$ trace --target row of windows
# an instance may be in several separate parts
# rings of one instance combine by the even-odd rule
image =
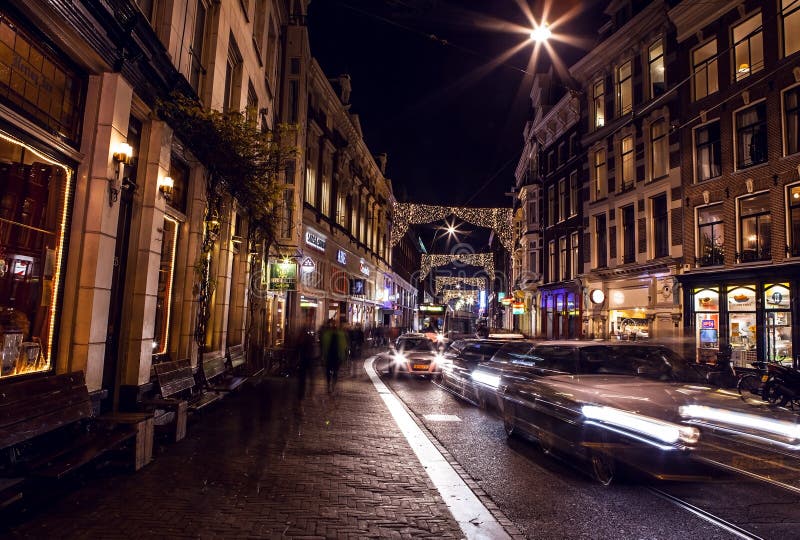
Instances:
[[[770,208],[770,192],[764,192],[739,198],[736,202],[737,250],[734,256],[736,263],[772,260],[772,246],[771,242],[772,224]],[[725,255],[725,222],[722,202],[697,208],[696,215],[697,238],[696,245],[696,263],[700,266],[723,265]],[[785,248],[787,256],[800,257],[800,185],[788,186],[786,192],[786,216],[788,240]]]
[[[557,149],[548,151],[546,159],[542,165],[542,174],[548,174],[553,172],[559,167],[563,165],[570,159],[578,154],[578,148],[577,133],[572,133],[569,137],[568,142],[562,142],[558,144]]]
[[[547,278],[548,282],[562,281],[574,278],[579,275],[579,232],[572,232],[569,237],[563,236],[558,239],[558,256],[556,253],[556,240],[551,240],[548,244],[548,274]]]
[[[743,80],[764,68],[764,56],[762,14],[758,11],[730,28],[731,43],[732,79],[737,82]],[[719,90],[718,67],[719,54],[716,38],[712,38],[691,51],[692,91],[694,100],[699,100]],[[800,3],[796,0],[781,0],[779,18],[782,34],[781,45],[784,57],[797,53],[800,49]],[[645,87],[647,99],[655,98],[666,92],[666,84],[663,40],[659,39],[649,46],[646,53]],[[631,113],[633,109],[633,60],[628,59],[614,69],[614,100],[616,115],[621,116]],[[593,83],[591,91],[593,128],[603,127],[607,122],[605,81],[601,78]]]
[[[569,186],[567,186],[567,179],[563,178],[558,181],[557,186],[552,185],[548,187],[547,194],[548,205],[547,222],[547,226],[553,226],[556,222],[560,222],[577,215],[580,202],[579,197],[578,175],[576,171],[572,171],[569,177]]]
[[[658,118],[650,124],[646,130],[649,134],[647,145],[649,156],[648,163],[650,180],[657,180],[666,176],[669,171],[669,130],[666,118]],[[635,136],[631,134],[622,137],[617,147],[617,161],[618,162],[616,192],[623,192],[634,188],[637,180],[636,167]],[[590,195],[591,200],[596,201],[604,198],[609,194],[607,160],[607,151],[604,146],[593,150],[591,157],[591,175],[592,187]]]
[[[667,195],[663,193],[650,199],[649,234],[646,244],[649,248],[648,257],[657,258],[669,256],[669,212]],[[624,264],[636,262],[637,248],[637,220],[634,203],[618,209],[621,225],[621,235],[622,259]],[[605,213],[594,216],[595,249],[594,254],[594,268],[603,268],[608,266],[608,256],[609,248],[607,224],[607,217]]]
[[[738,170],[766,162],[768,156],[767,113],[766,101],[763,100],[733,113],[734,131],[734,166]],[[699,182],[722,176],[722,161],[720,123],[717,119],[694,129],[695,180]],[[783,137],[783,155],[789,155],[800,152],[800,85],[785,90],[782,95]]]

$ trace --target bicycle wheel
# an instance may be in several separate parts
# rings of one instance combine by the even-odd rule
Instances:
[[[761,391],[761,377],[757,374],[746,374],[740,378],[737,384],[737,389],[740,395],[747,397],[754,395],[760,395]]]
[[[783,393],[781,389],[782,384],[782,380],[777,378],[771,378],[765,383],[762,393],[763,399],[771,404],[777,404],[782,407],[787,405],[791,399]]]

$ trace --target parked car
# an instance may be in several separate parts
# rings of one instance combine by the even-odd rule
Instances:
[[[403,372],[411,375],[431,377],[440,373],[442,360],[439,347],[436,343],[423,334],[410,333],[399,336],[394,343],[390,345],[389,350],[377,356],[388,362],[388,373],[393,376],[396,372]]]
[[[536,440],[545,452],[571,456],[586,464],[594,478],[606,485],[613,480],[620,464],[630,465],[653,474],[660,474],[674,465],[683,466],[701,444],[701,436],[743,437],[795,449],[800,445],[800,434],[795,419],[778,418],[778,414],[757,409],[725,391],[705,383],[705,374],[666,347],[634,343],[549,342],[545,343],[510,343],[501,348],[492,360],[477,367],[472,378],[483,389],[494,390],[501,401],[503,421],[508,436],[519,435]]]
[[[441,375],[441,384],[459,397],[475,404],[482,408],[486,408],[487,404],[483,394],[478,395],[472,380],[472,373],[478,365],[491,359],[504,344],[508,343],[510,339],[488,339],[472,338],[458,340],[452,343],[448,349],[444,352]]]

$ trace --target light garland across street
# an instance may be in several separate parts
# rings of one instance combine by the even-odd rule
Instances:
[[[441,276],[437,276],[435,279],[435,294],[438,295],[446,287],[454,287],[458,285],[468,285],[480,289],[487,290],[487,281],[485,277],[463,277]]]
[[[470,305],[477,303],[479,290],[450,289],[443,290],[443,298],[442,303],[446,304],[453,299],[460,299]]]
[[[479,266],[485,269],[490,280],[493,281],[495,276],[494,257],[492,253],[469,253],[457,254],[423,254],[421,260],[421,268],[420,279],[424,279],[431,271],[434,268],[446,265],[456,261],[473,266]]]
[[[512,213],[510,208],[449,207],[411,203],[394,203],[393,208],[393,219],[390,240],[391,247],[395,246],[406,233],[410,225],[428,223],[441,220],[451,215],[471,224],[492,229],[509,252],[513,251],[513,243],[511,221]]]

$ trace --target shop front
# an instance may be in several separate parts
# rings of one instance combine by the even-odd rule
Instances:
[[[75,173],[74,161],[64,155],[74,155],[79,135],[87,80],[70,62],[51,49],[41,48],[42,41],[34,29],[0,9],[0,380],[34,372],[48,372],[54,368],[62,296]]]
[[[771,267],[767,276],[767,271],[756,273],[744,271],[710,277],[683,276],[686,304],[690,311],[685,318],[686,324],[691,326],[691,333],[694,337],[697,362],[716,362],[717,354],[722,347],[730,344],[733,364],[738,367],[752,367],[751,363],[757,360],[771,360],[797,363],[796,346],[800,337],[800,331],[793,323],[797,318],[796,295],[800,294],[799,265],[782,267]]]
[[[608,324],[609,336],[619,339],[629,339],[634,340],[650,337],[652,331],[650,325],[652,317],[648,316],[649,297],[648,286],[642,287],[609,289],[608,294],[609,307]]]
[[[581,310],[581,298],[580,291],[571,287],[562,287],[551,289],[542,286],[539,290],[540,294],[540,309],[541,329],[543,336],[549,339],[577,339],[582,337]]]

